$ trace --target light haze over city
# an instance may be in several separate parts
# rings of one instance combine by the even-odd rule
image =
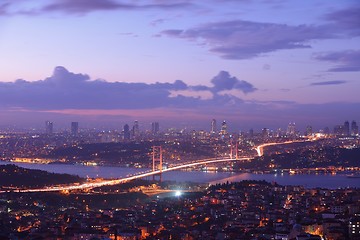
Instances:
[[[359,73],[360,69],[360,2],[356,0],[332,1],[327,0],[301,1],[264,0],[260,1],[208,0],[201,1],[185,0],[172,1],[158,0],[119,1],[113,0],[50,0],[0,1],[0,126],[18,125],[29,126],[43,126],[45,121],[54,121],[56,126],[67,126],[73,121],[79,121],[81,126],[101,125],[118,126],[138,120],[144,128],[154,121],[160,122],[162,126],[184,126],[209,129],[211,119],[215,118],[220,122],[226,120],[231,130],[286,127],[289,122],[294,122],[301,128],[312,124],[315,129],[342,124],[346,121],[360,121]]]

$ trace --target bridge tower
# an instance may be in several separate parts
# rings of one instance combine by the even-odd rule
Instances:
[[[233,159],[234,155],[235,152],[235,159],[239,159],[238,152],[238,142],[237,140],[235,144],[232,143],[234,142],[231,142],[230,147],[230,159]]]
[[[152,170],[154,171],[159,170],[160,172],[159,177],[160,175],[160,183],[162,180],[162,172],[163,162],[162,147],[160,146],[153,146],[152,149],[152,158],[153,166]],[[153,180],[155,180],[155,175],[153,175]]]

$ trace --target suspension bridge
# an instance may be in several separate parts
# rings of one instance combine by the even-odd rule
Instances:
[[[238,154],[238,147],[237,142],[235,145],[231,144],[230,147],[230,153],[228,157],[216,158],[203,159],[189,162],[171,166],[163,169],[163,152],[161,146],[153,146],[152,157],[152,169],[148,171],[138,173],[128,176],[116,179],[95,181],[96,182],[76,183],[68,185],[56,186],[52,186],[40,188],[28,189],[22,189],[10,190],[13,192],[50,192],[67,191],[80,190],[91,189],[106,186],[110,186],[119,184],[127,182],[133,180],[152,176],[154,177],[159,174],[161,182],[161,173],[188,168],[207,164],[216,163],[236,161],[250,161],[255,157],[240,157]],[[257,156],[262,156],[264,147],[268,146],[293,143],[295,141],[286,141],[288,142],[274,143],[265,143],[258,146],[254,148],[257,152]],[[0,191],[1,194],[8,191]]]

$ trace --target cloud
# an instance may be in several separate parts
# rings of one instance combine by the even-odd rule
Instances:
[[[211,90],[214,92],[219,92],[225,90],[230,90],[234,89],[239,90],[245,93],[248,93],[253,92],[257,90],[253,85],[243,80],[240,80],[235,77],[231,77],[229,73],[226,71],[221,71],[220,73],[211,80],[211,82],[214,86]]]
[[[8,8],[10,4],[11,3],[5,3],[7,2],[0,4],[0,16],[7,15],[8,15]]]
[[[109,123],[119,127],[119,119],[130,121],[137,119],[143,121],[161,121],[170,125],[183,123],[192,126],[199,123],[202,127],[213,118],[225,119],[231,124],[230,129],[235,130],[256,127],[274,127],[285,126],[290,120],[294,120],[305,125],[318,123],[322,125],[345,119],[360,119],[360,113],[353,110],[360,108],[360,103],[299,104],[294,102],[278,101],[246,101],[229,93],[235,89],[245,93],[255,91],[256,88],[249,83],[232,76],[227,71],[222,71],[209,81],[209,86],[201,85],[190,86],[181,80],[177,80],[171,83],[142,83],[108,82],[101,80],[92,80],[89,75],[72,73],[63,67],[56,67],[51,76],[42,80],[34,81],[18,80],[14,82],[0,82],[0,117],[3,125],[6,121],[10,124],[41,124],[48,119],[67,124],[74,120],[86,123],[90,123],[96,126]]]
[[[156,1],[153,3],[140,5],[136,4],[129,0],[128,3],[112,0],[75,0],[77,1],[69,0],[56,0],[52,3],[47,5],[42,8],[42,12],[61,12],[71,14],[84,14],[96,11],[124,10],[142,10],[155,8],[158,9],[165,9],[163,10],[182,8],[187,7],[191,5],[190,3],[182,2],[171,3],[165,2],[167,3],[162,2],[158,3]]]
[[[18,80],[14,82],[0,82],[0,116],[2,123],[17,124],[40,124],[49,119],[58,122],[68,123],[75,120],[97,126],[108,123],[112,126],[119,126],[119,118],[123,121],[132,121],[136,119],[143,121],[160,121],[179,126],[180,123],[193,125],[201,123],[201,127],[213,118],[227,119],[232,130],[268,127],[286,126],[289,121],[295,119],[297,123],[306,125],[311,124],[327,124],[350,119],[360,118],[360,113],[353,110],[360,108],[360,103],[299,104],[294,102],[278,101],[245,101],[231,94],[231,90],[237,90],[247,93],[257,89],[249,83],[232,76],[227,71],[221,71],[209,81],[209,86],[201,85],[189,85],[181,80],[177,80],[171,83],[142,83],[108,82],[101,80],[92,80],[89,75],[73,73],[62,67],[56,67],[51,76],[42,80],[34,81]],[[336,80],[322,83],[313,83],[317,85],[336,84]]]
[[[339,80],[335,80],[331,81],[326,81],[320,82],[316,82],[309,84],[312,86],[317,86],[332,85],[338,85],[347,83],[347,81]]]
[[[154,27],[159,25],[162,24],[167,21],[167,19],[159,18],[161,19],[156,19],[151,22],[150,23],[151,26],[155,26]]]
[[[264,64],[263,66],[263,70],[271,70],[271,65],[269,64]]]
[[[331,21],[340,29],[349,31],[350,34],[354,36],[359,36],[360,34],[360,7],[358,6],[351,6],[351,7],[344,9],[332,12],[326,15],[325,14],[325,19]]]
[[[314,59],[322,61],[326,61],[340,64],[335,67],[328,69],[329,72],[345,72],[356,71],[360,71],[360,50],[347,50],[345,51],[332,52],[318,53],[314,54]]]
[[[284,24],[266,23],[255,22],[239,20],[230,21],[210,23],[185,30],[177,29],[170,29],[162,31],[161,34],[166,36],[175,37],[197,42],[208,47],[210,51],[215,53],[226,59],[244,59],[257,57],[267,53],[279,50],[288,49],[310,48],[309,40],[332,38],[336,35],[326,27],[320,26],[312,26],[304,25],[292,26]]]
[[[251,84],[243,80],[239,80],[235,77],[230,77],[229,73],[222,71],[212,80],[213,87],[201,85],[189,86],[181,80],[177,80],[172,83],[156,83],[150,84],[142,83],[108,82],[101,80],[91,80],[87,74],[77,74],[70,72],[64,67],[59,66],[54,69],[52,76],[42,80],[32,82],[20,79],[14,82],[6,83],[0,82],[0,107],[45,110],[74,109],[147,109],[163,107],[172,107],[177,108],[194,107],[206,104],[210,101],[214,104],[228,100],[230,101],[228,97],[222,96],[217,96],[211,99],[198,97],[200,95],[209,95],[209,91],[214,95],[223,90],[239,89],[245,93],[251,92],[256,90]],[[187,93],[192,93],[185,96],[180,92]]]

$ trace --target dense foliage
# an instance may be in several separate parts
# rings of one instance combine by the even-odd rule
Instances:
[[[53,185],[58,184],[64,184],[68,183],[81,182],[84,180],[78,176],[67,174],[58,174],[46,172],[47,171],[29,169],[18,167],[19,166],[8,164],[10,165],[0,165],[0,182],[2,188],[11,187],[41,187]]]

